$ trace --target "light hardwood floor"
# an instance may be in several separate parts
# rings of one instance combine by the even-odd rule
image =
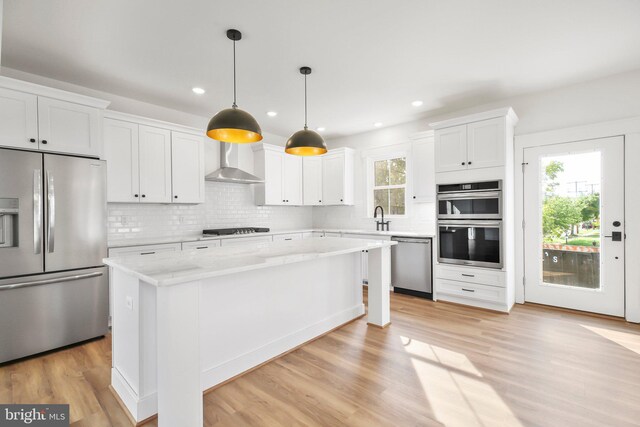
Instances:
[[[212,426],[498,426],[640,426],[640,326],[619,320],[533,305],[518,305],[507,315],[443,303],[437,303],[400,295],[392,295],[392,325],[386,329],[367,327],[363,318],[204,395],[205,426]],[[109,390],[110,341],[108,337],[77,346],[0,367],[0,402],[71,403],[72,427],[130,426],[127,417]],[[147,426],[158,425],[154,419]]]

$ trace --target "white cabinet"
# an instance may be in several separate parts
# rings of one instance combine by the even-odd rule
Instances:
[[[282,186],[284,203],[287,205],[303,205],[303,159],[301,156],[291,155],[283,153],[284,160],[283,163],[283,177]]]
[[[0,145],[4,146],[29,149],[38,149],[39,142],[38,137],[37,104],[37,96],[35,95],[8,89],[0,88]]]
[[[109,248],[108,255],[110,257],[139,256],[152,255],[167,252],[176,252],[181,250],[181,243],[170,243],[168,244],[145,245],[114,248]]]
[[[435,142],[436,172],[446,172],[462,170],[505,166],[505,142],[506,126],[504,116],[465,124],[435,130]]]
[[[273,235],[273,241],[286,241],[303,239],[304,238],[303,233],[289,233],[285,234],[279,234]]]
[[[323,158],[318,156],[303,157],[303,205],[322,205],[322,166]]]
[[[171,134],[171,161],[172,201],[180,203],[203,203],[205,198],[204,165],[204,145],[203,138],[198,136],[174,131]]]
[[[171,134],[169,130],[147,126],[139,125],[139,161],[140,183],[140,200],[147,203],[171,203]]]
[[[135,122],[137,118],[110,112],[109,113],[126,119],[104,118],[104,156],[107,161],[107,202],[144,203],[203,203],[205,190],[204,173],[204,142],[202,137],[198,135],[169,129],[170,124],[165,128],[145,125]]]
[[[201,251],[205,252],[214,248],[220,247],[220,240],[210,240],[205,240],[196,241],[188,242],[182,242],[182,251]]]
[[[268,243],[274,241],[271,235],[268,236],[257,236],[232,238],[222,239],[220,244],[223,246],[233,246],[249,244],[253,244]]]
[[[0,87],[0,146],[6,146],[19,148],[81,155],[95,157],[101,157],[100,109],[95,107]],[[34,85],[34,89],[47,90],[49,89]],[[3,77],[0,84],[7,80]]]
[[[99,157],[101,153],[100,117],[99,110],[92,107],[44,97],[38,97],[38,124],[40,144],[40,149],[50,151]]]
[[[107,201],[112,202],[138,202],[140,189],[139,172],[138,124],[118,120],[104,119],[104,156],[107,161],[107,175],[108,179],[107,192]]]
[[[354,205],[354,150],[347,148],[337,148],[322,156],[323,161],[322,166],[322,178],[323,205]]]
[[[434,141],[433,137],[415,139],[412,144],[412,160],[411,164],[413,192],[412,198],[414,202],[431,202],[435,201],[436,184],[435,183],[435,166]]]

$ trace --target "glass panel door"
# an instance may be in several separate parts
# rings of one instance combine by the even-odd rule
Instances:
[[[619,316],[624,316],[624,173],[623,169],[624,141],[622,136],[602,139],[551,145],[525,149],[524,197],[525,239],[525,301]]]

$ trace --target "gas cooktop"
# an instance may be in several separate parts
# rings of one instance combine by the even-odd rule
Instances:
[[[249,227],[238,227],[240,228],[235,228],[213,229],[203,230],[204,237],[209,236],[235,235],[240,234],[249,234],[263,232],[269,232],[270,230],[269,228]]]

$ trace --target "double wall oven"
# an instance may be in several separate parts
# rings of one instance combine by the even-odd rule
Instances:
[[[438,216],[438,238],[439,242],[438,259],[440,263],[464,265],[502,269],[503,263],[502,180],[455,184],[438,184],[437,206]]]

